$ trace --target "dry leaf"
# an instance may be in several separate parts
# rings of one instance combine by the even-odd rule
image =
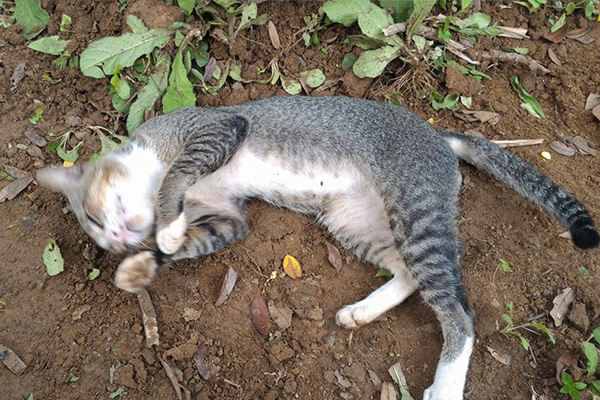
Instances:
[[[592,111],[593,115],[599,120],[600,120],[600,105],[599,105],[595,107],[594,107]]]
[[[502,33],[498,36],[505,37],[519,39],[528,39],[527,33],[527,29],[525,28],[519,28],[500,26],[496,27],[502,30]]]
[[[10,183],[0,191],[0,203],[6,200],[11,200],[13,199],[30,184],[34,179],[30,176],[24,176],[26,177],[19,178]]]
[[[586,44],[592,43],[595,40],[591,33],[592,32],[588,32],[582,36],[575,37],[573,38],[581,43]]]
[[[488,346],[486,346],[487,349],[494,359],[505,365],[510,365],[511,361],[512,358],[510,354],[500,352]]]
[[[555,53],[552,49],[553,48],[549,48],[548,51],[548,55],[549,57],[556,65],[561,66],[562,64]]]
[[[369,377],[369,379],[376,389],[378,390],[380,389],[382,385],[382,381],[381,380],[378,376],[375,371],[371,370],[367,370]]]
[[[202,315],[202,311],[191,308],[185,308],[184,311],[183,317],[186,322],[194,321],[198,320],[201,316]]]
[[[4,168],[7,173],[13,177],[19,179],[17,178],[21,178],[31,175],[27,172],[19,169],[12,166],[6,165],[5,164]]]
[[[399,362],[389,367],[388,372],[396,384],[400,385],[404,387],[407,387],[406,379],[402,370],[401,364]]]
[[[284,271],[287,275],[293,279],[301,278],[302,272],[299,262],[292,256],[286,254],[283,261],[283,267]]]
[[[144,330],[146,338],[146,347],[150,348],[154,345],[159,346],[159,337],[157,319],[155,309],[148,293],[145,289],[140,289],[136,294],[142,313]]]
[[[394,385],[388,382],[384,382],[382,385],[381,394],[380,400],[397,400],[397,393],[395,388]]]
[[[569,367],[576,367],[579,359],[579,355],[569,351],[565,352],[567,353],[562,354],[559,358],[556,363],[556,376],[557,382],[561,385],[563,384],[561,375],[563,371]]]
[[[198,371],[201,377],[206,380],[210,380],[214,376],[216,375],[216,368],[212,364],[205,362],[205,358],[208,348],[204,345],[200,345],[194,355],[194,360]]]
[[[556,296],[553,301],[554,306],[550,313],[557,327],[561,325],[565,318],[570,306],[574,299],[574,290],[571,288],[565,288],[562,293]]]
[[[571,143],[576,146],[580,153],[584,155],[589,155],[596,156],[598,153],[598,151],[589,147],[588,143],[587,142],[584,138],[580,136],[575,136],[577,137],[572,138]]]
[[[72,320],[75,321],[79,320],[81,319],[83,314],[91,309],[91,306],[87,304],[85,304],[78,307],[73,311],[72,316]]]
[[[256,297],[251,306],[251,320],[255,328],[260,334],[264,336],[268,336],[270,331],[271,325],[269,312],[266,304],[261,297]]]
[[[342,267],[342,258],[339,249],[335,246],[327,242],[326,241],[326,245],[328,253],[328,259],[332,266],[336,269],[336,273],[339,273]]]
[[[574,29],[567,31],[565,35],[568,38],[575,39],[581,37],[585,35],[590,31],[587,27],[583,27]]]
[[[21,375],[25,370],[27,366],[16,354],[13,350],[5,346],[0,344],[0,359],[7,368],[12,372],[17,375]]]
[[[342,376],[338,370],[335,370],[334,372],[334,376],[336,377],[339,384],[346,389],[351,387],[353,385],[352,384],[349,380]]]
[[[272,44],[275,49],[279,49],[280,45],[280,39],[276,28],[273,22],[269,20],[268,25],[268,30],[270,39]]]
[[[587,98],[586,100],[585,111],[590,110],[594,108],[599,105],[600,105],[600,94],[594,93],[590,93]]]
[[[161,358],[159,356],[159,359],[167,375],[167,376],[173,387],[179,400],[186,400],[191,399],[191,393],[184,387],[179,383],[179,380],[173,368]]]
[[[550,148],[559,154],[569,157],[573,156],[574,155],[576,151],[571,146],[567,145],[562,142],[558,141],[554,141],[550,143]]]
[[[230,266],[226,275],[223,280],[221,287],[220,293],[215,303],[215,306],[220,306],[226,301],[234,287],[237,280],[238,275],[236,271]]]
[[[560,234],[559,235],[560,238],[571,239],[572,239],[572,235],[571,235],[570,231],[566,231]]]
[[[290,308],[286,306],[282,307],[277,307],[273,301],[268,301],[268,309],[271,317],[277,326],[283,331],[290,327],[292,323],[292,316],[293,312]]]
[[[474,117],[473,121],[477,120],[483,123],[488,122],[492,125],[495,125],[499,120],[499,114],[494,112],[486,111],[476,111],[464,110],[463,113],[471,116]]]
[[[499,146],[503,148],[518,147],[536,145],[543,143],[544,139],[519,139],[517,140],[492,140],[492,142]]]
[[[567,27],[565,24],[563,27],[554,32],[549,32],[543,36],[546,39],[554,43],[559,43],[565,36],[567,31]]]

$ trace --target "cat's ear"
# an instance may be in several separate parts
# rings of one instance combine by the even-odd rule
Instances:
[[[84,168],[80,165],[75,165],[69,168],[61,167],[48,167],[37,171],[36,178],[41,185],[49,188],[49,189],[67,194],[78,188],[81,183],[81,180],[83,176]]]

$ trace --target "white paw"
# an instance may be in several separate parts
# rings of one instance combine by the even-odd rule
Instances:
[[[166,254],[174,254],[181,247],[185,240],[185,235],[187,228],[187,222],[184,214],[182,213],[179,217],[165,228],[160,229],[157,234],[157,245],[162,252]]]
[[[424,391],[423,396],[423,400],[463,400],[462,388],[457,390],[454,388],[444,388],[440,390],[434,386],[436,386],[435,384],[430,387]]]
[[[336,315],[336,323],[341,326],[347,329],[353,329],[371,322],[381,314],[368,305],[364,304],[362,301],[355,304],[349,305],[338,311]]]
[[[126,258],[119,266],[115,274],[115,285],[120,289],[131,292],[136,292],[150,284],[156,272],[157,264],[152,252],[145,251]]]

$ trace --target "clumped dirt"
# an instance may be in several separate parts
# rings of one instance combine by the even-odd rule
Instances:
[[[163,357],[183,374],[182,382],[195,399],[379,399],[379,390],[368,371],[389,382],[387,368],[400,360],[412,391],[417,398],[432,381],[441,345],[441,332],[433,313],[414,296],[370,325],[350,333],[334,325],[334,313],[344,305],[359,300],[383,283],[372,268],[342,250],[343,267],[338,275],[328,261],[325,243],[334,241],[312,219],[256,203],[247,208],[252,232],[245,241],[206,258],[179,263],[158,275],[149,290],[157,312],[161,344],[156,350],[145,347],[141,313],[135,296],[115,289],[111,279],[121,257],[104,253],[81,231],[64,198],[32,184],[19,196],[0,205],[0,297],[5,303],[0,309],[0,343],[13,349],[29,367],[20,377],[0,366],[1,398],[24,399],[32,392],[36,399],[107,399],[109,394],[122,387],[124,399],[175,399],[175,395],[158,358]],[[532,388],[547,399],[562,399],[555,378],[555,360],[568,350],[582,354],[580,344],[600,322],[600,259],[598,250],[580,252],[567,240],[557,237],[564,229],[545,212],[479,172],[465,166],[460,218],[464,281],[477,315],[477,338],[466,389],[468,399],[531,399]],[[529,48],[530,55],[551,69],[549,75],[535,75],[524,66],[488,61],[481,67],[490,77],[480,86],[451,72],[432,80],[439,91],[451,90],[474,94],[472,109],[497,111],[501,116],[495,125],[466,122],[448,110],[434,112],[429,103],[407,91],[400,100],[407,108],[442,127],[460,130],[477,129],[490,139],[544,138],[546,143],[512,150],[554,179],[586,204],[596,219],[600,219],[600,164],[597,157],[539,157],[558,132],[585,137],[593,148],[600,148],[600,123],[583,110],[587,95],[600,87],[599,26],[580,17],[569,18],[570,27],[589,25],[595,42],[585,45],[570,39],[554,45],[540,38],[548,29],[544,10],[530,16],[524,8],[498,9],[488,5],[484,10],[500,25],[528,28],[532,40],[483,39],[477,49]],[[76,69],[54,70],[51,57],[30,51],[15,28],[0,30],[0,124],[0,166],[8,165],[33,173],[37,167],[60,162],[55,155],[35,150],[24,133],[31,130],[47,138],[90,125],[113,126],[107,81],[86,78]],[[263,67],[276,55],[288,74],[319,67],[337,84],[311,95],[343,95],[381,99],[374,90],[391,85],[388,78],[378,81],[360,80],[339,67],[349,47],[342,42],[349,31],[332,26],[321,33],[328,54],[305,48],[297,32],[303,25],[302,17],[318,11],[318,3],[278,3],[261,3],[259,11],[268,13],[280,32],[282,51],[272,49],[266,26],[245,31],[229,46],[216,43],[211,49],[218,60],[235,58],[248,68]],[[42,3],[52,18],[47,33],[55,35],[62,12],[73,18],[72,53],[79,54],[91,40],[122,33],[123,19],[117,2],[82,2],[74,0],[49,0]],[[292,326],[267,342],[251,325],[250,304],[258,296],[294,310]],[[514,304],[513,320],[520,323],[534,317],[551,328],[557,339],[556,345],[527,331],[535,358],[513,337],[506,337],[495,328],[510,301]],[[229,83],[215,96],[200,96],[199,105],[233,104],[285,93],[279,86],[248,84],[234,87]],[[554,296],[566,286],[576,290],[574,311],[564,324],[556,329],[548,315]],[[515,74],[540,102],[548,118],[539,121],[524,111],[508,80]],[[46,274],[41,255],[47,238],[56,238],[66,262],[65,272],[51,278]],[[282,276],[269,280],[272,271],[281,271],[281,260],[288,253],[299,259],[305,275],[296,281]],[[239,279],[229,299],[220,308],[213,305],[228,267],[238,270]],[[209,382],[201,378],[188,349],[206,345],[206,359],[217,372]],[[84,132],[83,161],[100,147],[96,137]],[[20,62],[25,62],[25,77],[13,90],[9,79]],[[35,99],[42,101],[45,121],[35,126],[28,121],[37,107]],[[513,356],[509,366],[492,358],[486,346]],[[499,258],[509,261],[515,272],[506,273],[499,269]],[[101,269],[100,277],[92,282],[86,279],[91,268]],[[551,47],[563,64],[553,65],[547,53]],[[47,73],[56,81],[53,85],[41,79]],[[399,75],[405,72],[400,64],[391,66]],[[69,384],[70,374],[81,378]]]

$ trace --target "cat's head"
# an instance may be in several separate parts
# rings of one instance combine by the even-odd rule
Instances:
[[[155,183],[143,178],[116,157],[108,155],[95,162],[82,165],[75,165],[69,168],[59,167],[50,167],[39,170],[36,177],[40,184],[56,191],[62,192],[69,200],[71,207],[83,229],[103,248],[112,252],[123,252],[129,247],[136,247],[152,235],[154,228],[154,209]]]

